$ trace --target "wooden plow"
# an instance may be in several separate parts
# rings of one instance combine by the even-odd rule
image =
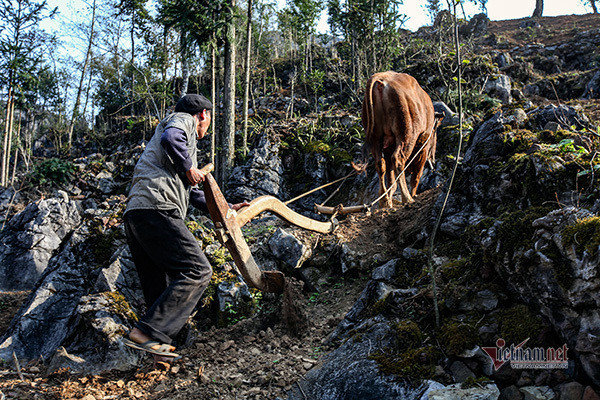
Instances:
[[[283,202],[272,196],[261,196],[250,202],[249,206],[243,207],[237,212],[230,208],[215,180],[210,173],[214,168],[214,164],[209,164],[201,169],[206,173],[204,183],[204,191],[209,212],[214,223],[217,238],[229,251],[235,263],[247,284],[266,292],[282,293],[285,286],[285,275],[278,271],[263,271],[257,265],[243,236],[241,227],[261,213],[267,211],[271,212],[288,222],[302,228],[322,233],[332,233],[338,225],[334,220],[327,222],[322,222],[311,219],[295,212],[286,206]]]

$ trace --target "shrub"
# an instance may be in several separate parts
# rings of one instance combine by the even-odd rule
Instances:
[[[42,185],[49,184],[64,184],[72,180],[77,169],[73,163],[69,161],[56,158],[51,158],[42,161],[35,164],[29,175],[29,178],[32,184]]]

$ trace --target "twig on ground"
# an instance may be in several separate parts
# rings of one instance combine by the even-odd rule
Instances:
[[[19,362],[15,352],[13,350],[13,354],[12,354],[15,365],[15,367],[21,381],[24,381],[24,377],[22,372],[21,371],[20,363]]]

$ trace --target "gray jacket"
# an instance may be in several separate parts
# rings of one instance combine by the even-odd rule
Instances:
[[[197,143],[196,122],[191,114],[183,113],[173,113],[162,120],[157,127],[154,134],[148,143],[134,170],[134,174],[125,212],[136,209],[176,210],[183,219],[186,215],[189,203],[189,194],[191,187],[184,176],[180,177],[168,155],[160,143],[162,133],[169,127],[179,128],[185,132],[187,140],[187,149],[193,164],[197,169]]]

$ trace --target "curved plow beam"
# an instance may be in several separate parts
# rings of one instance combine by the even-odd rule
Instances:
[[[247,284],[266,292],[271,292],[282,293],[285,285],[285,278],[282,272],[276,271],[262,271],[255,262],[248,246],[244,238],[239,224],[236,219],[236,212],[230,208],[216,182],[210,173],[206,173],[204,183],[204,191],[210,215],[215,225],[218,240],[228,249],[235,263]]]
[[[323,233],[330,233],[334,231],[337,226],[334,222],[322,222],[311,219],[293,211],[282,202],[273,196],[262,196],[251,201],[250,205],[239,210],[236,219],[240,227],[244,225],[259,214],[266,211],[272,212],[291,224],[298,226],[305,229]]]

